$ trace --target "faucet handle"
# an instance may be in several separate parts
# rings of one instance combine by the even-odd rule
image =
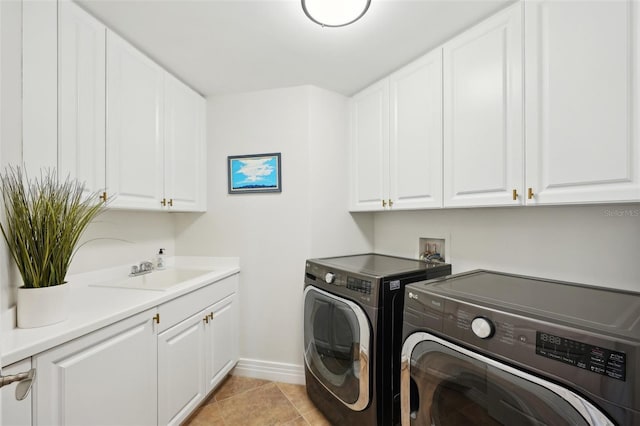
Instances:
[[[129,273],[133,274],[137,274],[139,271],[139,267],[136,265],[132,265],[131,268],[131,272]]]
[[[144,261],[140,263],[139,271],[141,272],[148,271],[152,271],[154,268],[153,263],[149,261]]]

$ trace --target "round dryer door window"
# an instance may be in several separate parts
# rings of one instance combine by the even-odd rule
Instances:
[[[370,330],[365,313],[358,305],[348,300],[313,287],[306,287],[304,301],[304,355],[306,366],[324,387],[346,405],[355,410],[362,410],[369,404],[369,352]]]
[[[427,333],[416,333],[408,337],[403,347],[401,381],[402,425],[456,426],[474,424],[492,426],[503,425],[536,426],[540,425],[569,426],[606,425],[612,424],[607,417],[589,402],[570,390],[456,345]]]

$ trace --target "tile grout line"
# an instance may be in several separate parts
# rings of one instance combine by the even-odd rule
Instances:
[[[307,424],[310,424],[303,414],[293,402],[289,397],[286,392],[285,392],[279,387],[280,382],[275,382],[276,386],[278,389],[285,397],[288,401],[293,407],[296,412]]]
[[[214,391],[213,397],[215,402],[219,402],[227,400],[233,398],[237,396],[253,390],[258,389],[269,384],[273,383],[275,382],[267,382],[252,388],[241,391],[221,400],[218,400]],[[222,384],[219,389],[221,389],[224,384]],[[235,376],[238,377],[242,377],[240,376]]]

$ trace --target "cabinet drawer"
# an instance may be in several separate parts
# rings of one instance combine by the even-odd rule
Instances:
[[[204,287],[189,293],[159,306],[160,322],[157,332],[162,332],[192,315],[204,309],[218,301],[238,291],[238,273],[219,281],[214,282]]]

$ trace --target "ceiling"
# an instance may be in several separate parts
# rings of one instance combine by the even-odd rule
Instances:
[[[344,28],[322,28],[306,18],[298,0],[76,0],[87,10],[203,95],[212,95],[311,84],[349,96],[433,48],[514,0],[372,0],[369,11],[360,21]]]

